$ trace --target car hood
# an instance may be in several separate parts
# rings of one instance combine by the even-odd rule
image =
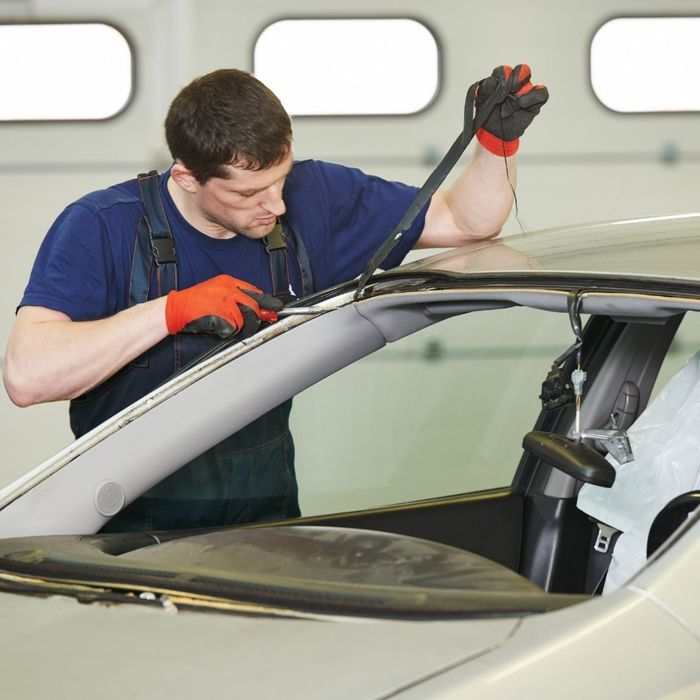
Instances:
[[[219,694],[244,698],[274,698],[335,699],[384,698],[501,648],[520,626],[518,619],[476,620],[449,622],[433,622],[333,620],[327,621],[250,617],[141,606],[84,605],[65,597],[40,598],[0,594],[0,608],[5,636],[13,641],[3,648],[3,690],[8,697],[55,697],[119,699],[130,693],[133,697],[168,698],[198,697]]]
[[[25,594],[0,593],[4,633],[14,641],[4,652],[3,687],[15,697],[54,695],[58,686],[75,698],[88,697],[124,697],[124,669],[139,695],[151,697],[184,697],[234,689],[236,697],[385,698],[502,648],[520,628],[525,614],[560,607],[583,598],[546,594],[515,573],[471,553],[435,543],[379,532],[302,525],[227,529],[196,534],[134,534],[17,538],[0,542],[0,588]],[[40,674],[26,674],[27,658],[43,670]],[[79,658],[80,673],[71,672]]]

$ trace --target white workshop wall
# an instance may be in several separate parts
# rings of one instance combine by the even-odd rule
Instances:
[[[519,198],[521,219],[531,229],[584,221],[698,210],[700,171],[700,115],[616,115],[596,102],[588,82],[588,47],[595,29],[611,16],[635,14],[697,14],[697,1],[535,0],[525,3],[507,0],[495,4],[438,0],[428,3],[413,0],[342,3],[333,1],[271,0],[251,4],[226,0],[33,0],[0,3],[0,20],[104,20],[122,28],[134,47],[137,68],[135,97],[129,109],[111,121],[95,123],[47,124],[0,124],[0,234],[4,248],[0,264],[0,354],[4,351],[13,316],[36,251],[49,225],[65,204],[85,192],[127,178],[152,167],[166,167],[169,161],[162,136],[162,121],[170,98],[192,77],[226,65],[251,69],[253,43],[258,32],[274,19],[291,16],[410,16],[424,21],[435,31],[443,52],[443,82],[440,96],[429,109],[418,115],[396,118],[298,118],[295,122],[295,149],[298,157],[316,157],[348,163],[389,178],[420,184],[430,171],[425,156],[444,153],[460,129],[463,100],[468,85],[501,63],[529,62],[533,67],[535,81],[547,83],[552,99],[524,137],[521,151]],[[17,410],[0,391],[0,428],[4,449],[0,469],[0,485],[26,471],[69,441],[66,403]],[[506,225],[505,234],[519,230],[514,218]],[[675,163],[662,157],[677,152]]]

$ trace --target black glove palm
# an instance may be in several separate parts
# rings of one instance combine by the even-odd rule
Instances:
[[[476,99],[476,114],[494,94],[496,103],[481,128],[502,142],[516,142],[515,149],[517,149],[517,142],[534,118],[539,113],[541,106],[547,102],[549,96],[547,88],[541,85],[533,86],[530,81],[531,73],[529,66],[520,63],[513,69],[508,66],[498,66],[490,76],[480,81]],[[503,144],[494,144],[493,139],[483,138],[477,133],[480,142],[495,153],[502,155]]]

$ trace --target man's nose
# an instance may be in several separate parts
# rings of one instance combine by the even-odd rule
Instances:
[[[282,216],[286,211],[286,207],[282,195],[282,188],[276,185],[266,190],[264,199],[262,205],[265,209],[276,216]]]

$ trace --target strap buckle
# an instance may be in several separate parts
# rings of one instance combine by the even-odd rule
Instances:
[[[268,254],[275,250],[286,249],[287,245],[284,238],[282,227],[278,220],[273,229],[269,234],[262,239],[265,249]]]
[[[607,553],[611,545],[614,535],[619,532],[619,530],[603,523],[597,522],[598,532],[593,548],[596,551],[603,554]]]
[[[154,259],[157,265],[168,263],[173,263],[177,261],[175,248],[173,238],[155,238],[151,240]]]

